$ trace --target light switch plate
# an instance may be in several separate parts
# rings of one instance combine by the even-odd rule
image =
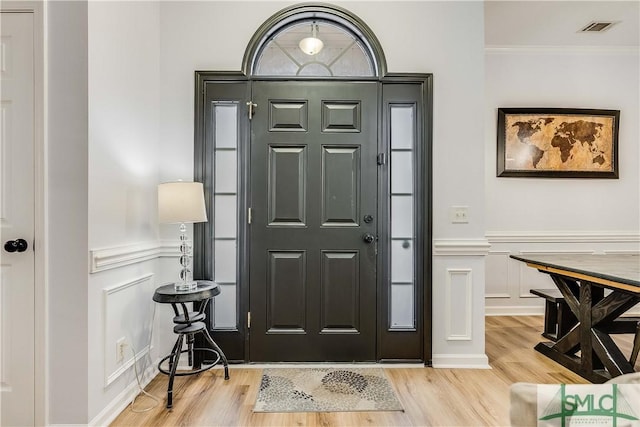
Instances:
[[[468,213],[468,206],[452,206],[450,210],[450,214],[451,222],[455,224],[467,223],[469,222]]]

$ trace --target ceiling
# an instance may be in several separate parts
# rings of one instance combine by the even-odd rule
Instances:
[[[503,0],[501,1],[485,1],[485,46],[490,47],[528,46],[535,47],[565,47],[569,46],[586,47],[640,47],[640,0],[616,1],[517,1]],[[583,33],[579,31],[593,21],[613,21],[617,23],[601,33]]]

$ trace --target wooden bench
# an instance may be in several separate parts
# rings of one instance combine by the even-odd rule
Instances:
[[[546,299],[545,308],[544,329],[542,336],[555,342],[560,337],[564,335],[574,326],[579,322],[570,309],[561,293],[558,289],[531,289],[530,293]]]
[[[531,289],[530,293],[546,299],[545,310],[544,329],[542,336],[555,342],[569,331],[578,323],[577,319],[568,306],[561,292],[557,289]],[[640,318],[636,317],[622,317],[615,320],[608,328],[608,333],[613,334],[629,333],[634,334],[634,339],[631,354],[629,360],[632,366],[635,364],[640,353]]]

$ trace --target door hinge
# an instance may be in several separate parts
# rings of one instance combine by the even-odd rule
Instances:
[[[251,314],[249,311],[247,314],[247,329],[250,329],[251,323]]]
[[[252,222],[252,208],[248,208],[247,215],[247,220],[248,224],[251,224]]]
[[[386,154],[384,153],[379,153],[377,156],[377,164],[380,165],[385,165],[386,163]]]
[[[256,109],[258,105],[257,104],[252,102],[253,101],[247,101],[246,104],[248,108],[248,115],[250,120],[252,119],[255,113],[255,109]]]

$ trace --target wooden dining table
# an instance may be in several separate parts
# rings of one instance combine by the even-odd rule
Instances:
[[[577,324],[554,342],[541,342],[535,346],[535,350],[545,355],[590,381],[596,383],[601,383],[621,374],[634,372],[634,368],[610,335],[622,333],[636,333],[638,318],[620,317],[640,302],[640,256],[633,254],[586,254],[528,255],[511,255],[511,258],[524,262],[529,266],[549,275],[562,294],[566,303],[578,320]]]

